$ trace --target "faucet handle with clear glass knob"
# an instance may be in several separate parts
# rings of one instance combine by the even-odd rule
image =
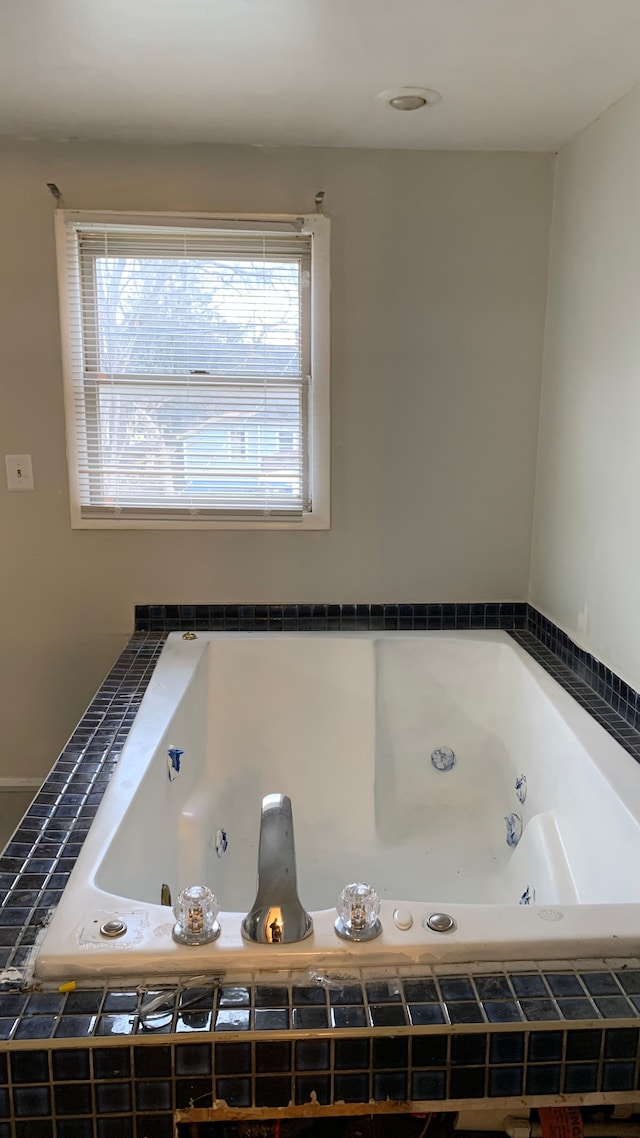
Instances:
[[[182,890],[173,911],[177,921],[172,930],[173,939],[179,943],[193,946],[206,944],[216,939],[220,934],[220,926],[217,920],[219,909],[216,897],[208,887],[201,885],[192,885]]]
[[[342,938],[357,941],[365,941],[373,939],[381,933],[382,927],[378,916],[380,909],[380,900],[374,888],[367,883],[351,883],[344,887],[338,899],[336,907],[338,914],[334,927],[337,934]]]

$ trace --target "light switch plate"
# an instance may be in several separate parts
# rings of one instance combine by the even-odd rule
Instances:
[[[31,455],[27,454],[21,455],[6,455],[5,458],[7,478],[7,486],[10,491],[26,491],[34,489],[32,462]]]

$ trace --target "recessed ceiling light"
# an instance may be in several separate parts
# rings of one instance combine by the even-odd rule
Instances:
[[[389,100],[389,104],[393,109],[405,111],[409,111],[416,110],[426,105],[427,101],[423,96],[417,95],[405,95],[395,96]]]
[[[442,97],[437,91],[431,89],[414,87],[404,87],[391,89],[380,92],[377,98],[396,110],[403,111],[414,111],[426,106],[432,105],[440,101]]]

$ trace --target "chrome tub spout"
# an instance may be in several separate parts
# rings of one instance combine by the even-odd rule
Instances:
[[[301,941],[310,935],[313,929],[312,918],[304,909],[298,897],[292,807],[290,797],[278,794],[269,794],[262,799],[258,862],[257,894],[254,904],[242,923],[242,935],[248,940],[260,943],[289,943]]]

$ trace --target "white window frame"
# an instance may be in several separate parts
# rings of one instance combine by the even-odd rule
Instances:
[[[330,528],[330,224],[324,215],[252,215],[196,213],[84,211],[59,209],[55,215],[67,451],[70,491],[71,526],[75,529],[145,529],[196,530],[200,529],[319,530]],[[130,225],[159,223],[174,225],[202,223],[203,227],[224,228],[234,223],[257,229],[261,223],[270,226],[298,224],[298,232],[310,235],[312,240],[311,276],[311,376],[308,405],[308,469],[311,507],[294,516],[209,518],[195,515],[185,518],[154,517],[150,510],[148,516],[90,518],[83,515],[80,499],[75,425],[76,409],[70,338],[71,327],[67,253],[67,223],[70,219],[80,222]]]

